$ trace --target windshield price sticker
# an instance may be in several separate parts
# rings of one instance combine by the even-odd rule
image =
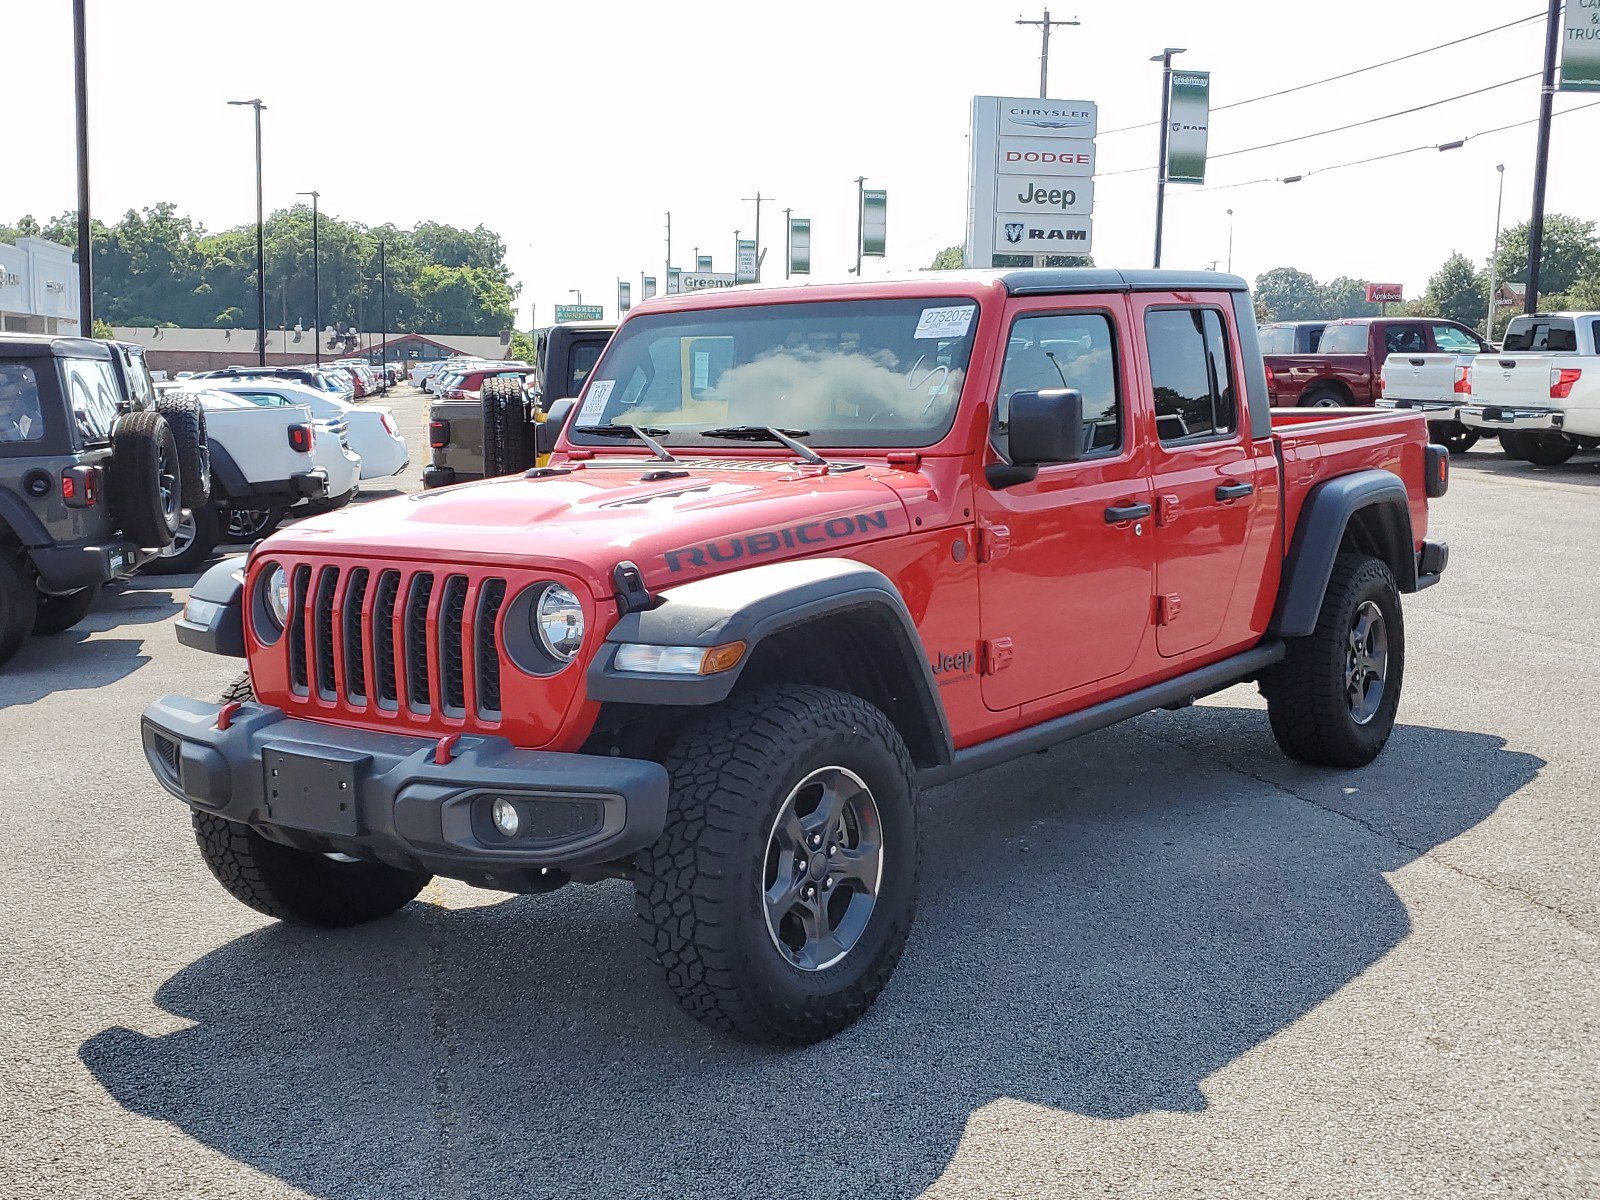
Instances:
[[[614,386],[615,380],[596,380],[591,383],[579,412],[576,424],[591,425],[599,423]]]
[[[967,333],[976,308],[968,305],[953,307],[923,309],[914,333],[916,340],[960,338]]]

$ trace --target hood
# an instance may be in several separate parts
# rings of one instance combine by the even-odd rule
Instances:
[[[747,565],[834,551],[848,545],[909,532],[909,518],[896,490],[880,478],[892,469],[880,466],[828,471],[766,459],[709,459],[677,465],[645,460],[626,467],[588,463],[559,474],[486,480],[369,503],[298,523],[272,537],[267,546],[283,551],[552,568],[588,578],[607,590],[614,565],[628,559],[640,568],[649,587],[658,588]]]

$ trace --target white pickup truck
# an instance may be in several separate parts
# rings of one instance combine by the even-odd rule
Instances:
[[[1501,351],[1478,354],[1470,367],[1470,398],[1457,409],[1458,419],[1467,427],[1481,432],[1496,431],[1507,454],[1540,466],[1558,465],[1579,451],[1600,447],[1600,311],[1521,315],[1509,321]]]
[[[1457,408],[1470,400],[1469,369],[1483,346],[1462,331],[1440,324],[1433,327],[1440,351],[1392,354],[1387,356],[1381,370],[1375,408],[1421,410],[1427,417],[1431,442],[1445,445],[1454,454],[1464,453],[1483,436],[1494,436],[1493,431],[1470,428],[1457,419]]]

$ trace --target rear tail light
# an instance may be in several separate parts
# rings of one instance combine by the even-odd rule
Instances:
[[[1549,394],[1551,399],[1565,399],[1569,397],[1573,387],[1582,375],[1581,369],[1552,367],[1550,371],[1550,383]]]
[[[386,431],[395,436],[399,435],[398,429],[389,412],[382,412],[380,416],[381,421]]]
[[[1457,394],[1471,394],[1471,367],[1461,366],[1456,368],[1453,392]]]
[[[429,424],[429,444],[431,448],[439,449],[449,445],[451,434],[450,423],[446,420],[432,420]]]
[[[445,395],[446,399],[460,400],[466,398],[465,389],[458,387],[448,389]]]
[[[308,453],[312,451],[314,443],[314,433],[313,426],[308,423],[296,423],[288,427],[288,438],[291,449],[295,451]]]
[[[63,472],[61,479],[61,493],[63,501],[68,507],[81,508],[92,507],[98,502],[100,487],[100,472],[98,468],[89,466],[74,466]]]
[[[1267,387],[1269,392],[1269,395],[1275,393],[1276,384],[1274,371],[1271,366],[1266,366],[1265,370]]]
[[[1377,382],[1378,384],[1378,394],[1381,396],[1387,394],[1387,384],[1385,375],[1380,371]]]

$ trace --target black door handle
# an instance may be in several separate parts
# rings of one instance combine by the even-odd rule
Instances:
[[[1153,509],[1151,504],[1147,502],[1138,502],[1124,506],[1112,506],[1105,509],[1104,516],[1106,523],[1115,524],[1145,518],[1151,515]]]
[[[1246,497],[1252,494],[1254,490],[1253,484],[1247,483],[1220,485],[1215,490],[1215,498],[1219,501],[1229,501]]]

